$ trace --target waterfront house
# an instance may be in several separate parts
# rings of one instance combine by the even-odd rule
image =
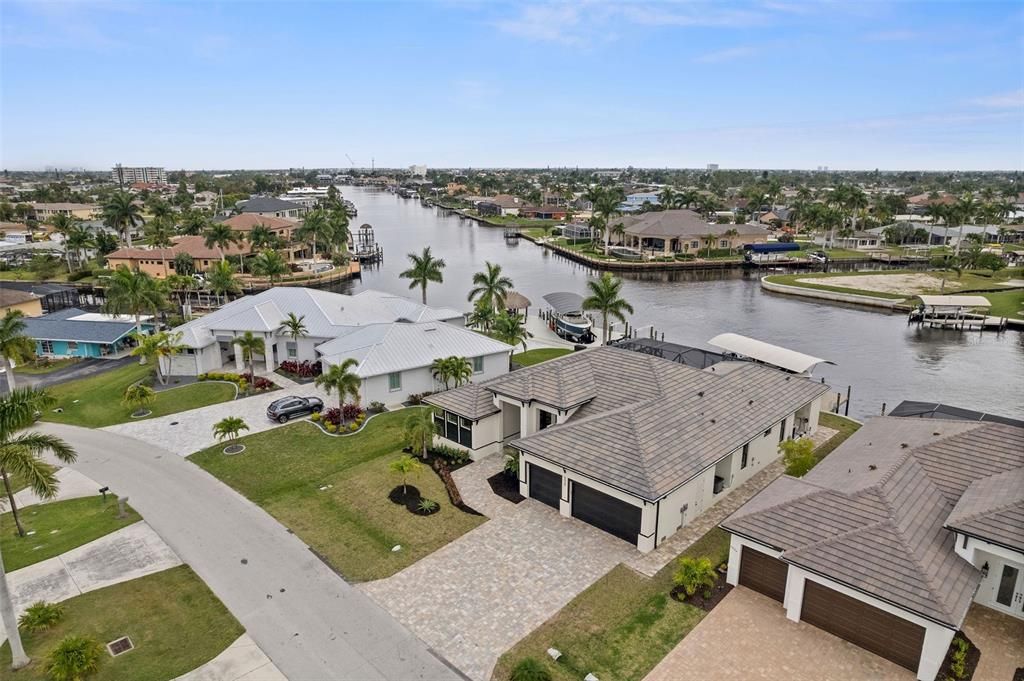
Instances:
[[[951,642],[974,602],[1018,618],[1024,618],[1024,429],[1003,423],[880,417],[871,420],[801,479],[782,475],[721,524],[732,536],[727,580],[732,584],[744,585],[780,602],[790,620],[810,623],[915,672],[919,681],[934,681]]]
[[[43,311],[41,301],[39,297],[30,292],[12,288],[6,286],[0,287],[0,316],[3,316],[12,311],[19,311],[28,317],[36,317],[42,315]]]
[[[538,219],[557,220],[562,220],[566,219],[568,210],[566,207],[562,207],[551,205],[545,205],[543,206],[523,206],[519,211],[519,215],[523,217]]]
[[[281,218],[299,219],[308,212],[308,208],[294,202],[272,197],[256,196],[246,200],[240,201],[238,205],[241,213],[246,213]]]
[[[883,240],[881,234],[871,231],[866,231],[858,230],[853,233],[845,236],[836,236],[833,242],[833,247],[854,250],[859,250],[863,251],[876,250],[882,247]],[[826,240],[824,236],[819,236],[814,239],[815,244],[824,245]]]
[[[748,244],[767,243],[768,231],[763,225],[749,224],[724,224],[710,223],[693,211],[684,208],[645,213],[637,216],[626,216],[614,219],[613,223],[621,222],[624,228],[623,245],[665,256],[680,253],[698,254],[708,248],[710,236],[712,249],[739,249]]]
[[[87,312],[73,307],[37,317],[25,319],[25,335],[34,340],[36,344],[35,352],[38,356],[53,357],[118,358],[126,356],[136,344],[132,336],[136,329],[134,317],[126,315],[118,316]],[[143,316],[141,327],[144,333],[152,332],[154,326],[151,316]]]
[[[236,231],[242,233],[247,241],[253,228],[259,225],[266,228],[280,239],[283,245],[279,250],[290,263],[311,256],[311,248],[305,243],[293,243],[296,231],[303,225],[299,220],[260,215],[253,213],[243,213],[224,218],[221,222]]]
[[[522,202],[519,198],[506,194],[499,194],[499,195],[487,198],[477,203],[476,207],[481,216],[510,216],[519,215]]]
[[[105,256],[109,268],[114,269],[123,266],[133,270],[143,271],[157,278],[163,279],[175,273],[174,259],[177,254],[184,253],[192,257],[196,271],[204,272],[221,259],[221,252],[218,248],[206,246],[204,236],[181,236],[175,238],[172,246],[167,248],[143,248],[139,247],[121,248]],[[251,246],[247,241],[239,244],[231,244],[223,250],[223,255],[228,258],[233,258],[236,265],[238,256],[247,256],[252,253]]]
[[[519,452],[519,492],[636,545],[641,552],[651,550],[777,458],[779,442],[815,432],[822,398],[830,389],[824,384],[752,362],[724,361],[703,370],[641,352],[606,346],[578,352],[486,381],[432,395],[425,400],[436,408],[437,442],[466,451],[475,459],[502,451],[506,444]]]

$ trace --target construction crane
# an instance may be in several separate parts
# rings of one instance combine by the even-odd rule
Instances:
[[[345,155],[352,167],[354,170],[356,165],[353,159],[346,153]]]

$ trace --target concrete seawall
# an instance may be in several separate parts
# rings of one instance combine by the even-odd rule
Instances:
[[[762,277],[761,286],[766,290],[783,294],[799,296],[833,302],[838,302],[880,308],[892,311],[907,309],[905,305],[905,299],[887,299],[850,293],[843,293],[813,289],[771,282],[767,281],[768,277]]]

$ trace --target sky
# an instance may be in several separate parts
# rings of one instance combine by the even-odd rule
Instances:
[[[114,163],[200,169],[375,166],[488,167],[672,167],[775,168],[1016,170],[1024,168],[1024,2],[799,1],[795,0],[635,2],[499,2],[468,0],[405,2],[69,2],[0,0],[0,166],[11,169],[108,168]]]

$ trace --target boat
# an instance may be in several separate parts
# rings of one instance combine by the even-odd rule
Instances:
[[[593,322],[583,311],[583,296],[569,292],[554,292],[543,296],[544,300],[549,304],[553,311],[550,318],[551,329],[559,336],[576,343],[590,343],[594,341]]]
[[[306,186],[289,189],[283,198],[287,199],[290,198],[313,197],[326,197],[328,193],[328,187],[315,187]]]
[[[343,204],[345,207],[347,212],[350,217],[354,217],[358,215],[357,209],[355,205],[352,201],[345,199],[347,200],[343,200]]]

